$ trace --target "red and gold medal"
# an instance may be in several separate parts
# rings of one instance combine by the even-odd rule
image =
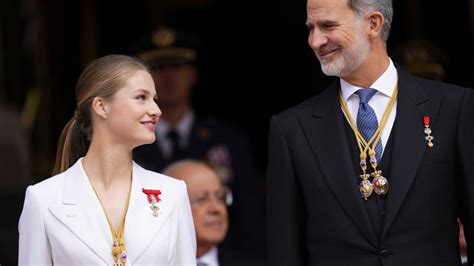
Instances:
[[[161,191],[160,190],[156,190],[146,189],[143,188],[142,190],[147,196],[148,201],[150,204],[150,208],[153,212],[153,216],[157,217],[159,213],[159,206],[157,205],[160,200],[159,196],[161,193]]]

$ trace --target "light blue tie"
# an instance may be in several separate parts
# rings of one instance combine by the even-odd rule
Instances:
[[[360,100],[358,112],[357,117],[357,126],[359,131],[366,141],[369,141],[376,131],[378,127],[378,123],[376,115],[374,111],[370,106],[368,102],[374,95],[378,90],[370,88],[366,88],[364,89],[360,89],[354,93],[359,96]],[[382,145],[381,140],[377,144],[375,149],[376,153],[376,157],[379,164],[382,152]]]

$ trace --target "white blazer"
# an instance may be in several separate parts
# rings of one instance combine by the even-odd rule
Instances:
[[[62,173],[29,187],[26,191],[25,201],[19,224],[19,265],[112,265],[114,261],[112,254],[112,236],[103,210],[84,171],[81,158],[71,167]],[[146,170],[134,162],[133,166],[131,196],[125,226],[125,239],[127,251],[127,265],[196,265],[196,241],[193,220],[185,183],[167,176]],[[157,189],[161,191],[160,211],[158,216],[154,217],[146,196],[141,189]]]

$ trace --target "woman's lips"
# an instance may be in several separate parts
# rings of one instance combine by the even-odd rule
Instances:
[[[151,131],[154,132],[156,127],[156,123],[153,121],[147,121],[145,122],[141,122],[141,125],[142,123],[145,127],[146,128]]]

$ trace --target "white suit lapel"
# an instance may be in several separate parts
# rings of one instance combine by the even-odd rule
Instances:
[[[176,205],[175,199],[168,192],[163,182],[155,176],[149,177],[146,171],[135,163],[133,165],[133,174],[132,191],[129,208],[126,219],[125,230],[125,239],[127,247],[127,254],[129,263],[133,264],[138,260],[153,241],[158,233],[166,222]],[[161,200],[158,204],[160,211],[157,217],[153,216],[153,212],[150,208],[146,194],[142,193],[142,188],[156,190],[160,190],[162,194],[159,196]]]
[[[66,226],[106,264],[110,264],[113,262],[112,251],[112,246],[113,242],[110,230],[106,218],[99,201],[95,194],[82,166],[81,159],[79,159],[74,166],[64,173],[64,191],[62,205],[48,208],[52,214]]]

